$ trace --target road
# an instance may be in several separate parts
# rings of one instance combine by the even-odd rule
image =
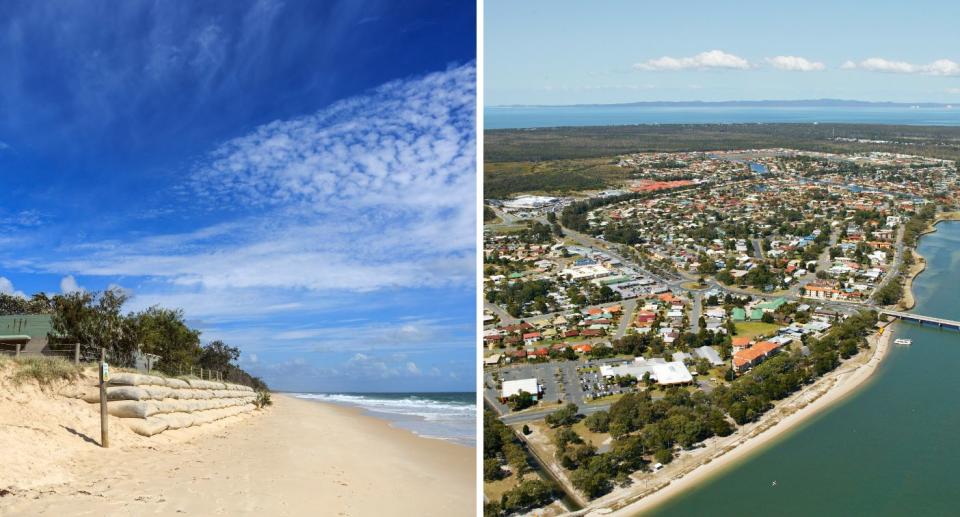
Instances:
[[[702,293],[698,291],[693,291],[691,295],[693,299],[690,319],[691,331],[694,335],[699,332],[699,320],[702,314]]]
[[[618,327],[615,333],[614,337],[618,339],[623,337],[629,327],[635,309],[637,304],[637,299],[629,299],[622,302],[622,310]]]
[[[763,260],[765,257],[765,252],[764,252],[761,239],[757,238],[753,238],[751,239],[754,250],[754,256],[759,260]]]

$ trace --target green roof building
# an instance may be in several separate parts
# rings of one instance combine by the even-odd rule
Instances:
[[[47,345],[49,334],[53,333],[51,315],[47,314],[39,315],[6,315],[0,316],[0,343],[9,344],[25,344],[24,350],[37,353],[43,350]]]
[[[739,307],[737,307],[732,310],[732,317],[733,321],[746,321],[746,313],[744,309]]]
[[[766,301],[758,304],[757,303],[756,307],[762,310],[771,310],[776,311],[786,303],[786,299],[781,297],[773,300]]]
[[[761,320],[763,316],[764,312],[762,309],[756,307],[750,310],[750,319],[753,320]]]

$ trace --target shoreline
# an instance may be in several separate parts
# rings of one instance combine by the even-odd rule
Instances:
[[[883,335],[872,334],[868,337],[871,353],[865,360],[852,359],[857,365],[846,364],[829,373],[811,385],[779,402],[759,421],[743,426],[730,436],[708,440],[709,444],[686,457],[682,455],[660,472],[670,476],[638,497],[615,492],[596,500],[592,506],[577,514],[588,515],[630,516],[646,514],[667,501],[759,452],[810,419],[851,395],[866,384],[888,353],[895,323],[886,326]],[[673,465],[678,465],[678,469],[669,469]],[[689,460],[696,463],[685,465]],[[699,458],[697,452],[704,452]]]
[[[470,448],[445,441],[422,438],[408,431],[391,427],[386,420],[363,414],[361,410],[276,393],[273,406],[254,417],[205,430],[199,427],[187,438],[176,443],[164,441],[107,449],[92,446],[69,460],[70,479],[33,489],[18,489],[4,498],[0,515],[137,515],[145,513],[211,515],[225,514],[304,515],[320,513],[331,515],[468,515],[476,510],[476,452]]]
[[[454,436],[442,436],[422,434],[416,430],[405,427],[401,424],[406,421],[425,422],[429,420],[426,416],[406,413],[394,413],[368,408],[361,405],[347,402],[339,402],[320,399],[302,395],[316,395],[316,394],[297,392],[281,392],[285,396],[309,402],[313,402],[357,411],[359,415],[376,419],[387,423],[390,428],[409,433],[418,438],[428,440],[435,440],[475,450],[477,448],[475,435],[470,437],[470,442],[466,444],[462,438]],[[374,392],[362,396],[376,395]]]
[[[619,499],[604,503],[602,497],[581,514],[591,515],[595,512],[613,516],[630,516],[647,514],[677,495],[716,475],[759,452],[812,417],[821,413],[855,392],[866,384],[888,353],[896,320],[885,326],[883,335],[873,334],[868,337],[873,353],[865,362],[844,371],[844,365],[815,382],[811,387],[794,394],[779,403],[768,413],[770,417],[741,428],[732,435],[715,441],[725,441],[720,452],[709,457],[696,459],[697,463],[691,467],[672,474],[671,477],[624,506],[620,506],[629,496],[618,495]],[[916,246],[909,248],[914,258],[914,262],[905,276],[903,295],[898,303],[905,311],[915,307],[916,301],[912,288],[914,279],[926,269],[926,258],[919,254]],[[922,236],[936,231],[936,226],[943,221],[960,221],[960,212],[940,213],[917,238],[917,245]],[[809,390],[815,390],[815,396],[804,403],[799,399]]]
[[[926,269],[926,259],[918,251],[919,241],[925,235],[935,232],[939,223],[943,222],[960,221],[960,211],[945,212],[938,213],[926,228],[918,234],[916,246],[909,248],[914,258],[914,262],[904,277],[903,294],[898,304],[903,310],[909,310],[914,308],[916,304],[915,296],[912,290],[913,283],[916,277]]]

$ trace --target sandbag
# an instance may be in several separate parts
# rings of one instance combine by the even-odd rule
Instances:
[[[132,431],[142,436],[150,437],[160,433],[168,429],[168,425],[164,422],[155,420],[146,419],[144,420],[131,420],[127,422]]]
[[[157,376],[134,373],[126,372],[119,372],[113,374],[110,379],[110,383],[113,385],[140,386],[165,386],[166,384],[164,378]]]
[[[171,388],[182,389],[188,389],[191,387],[189,383],[182,379],[172,378],[165,378],[164,381],[166,386]]]

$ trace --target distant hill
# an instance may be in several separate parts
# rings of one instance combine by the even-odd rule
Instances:
[[[951,104],[943,103],[919,102],[915,103],[893,102],[878,102],[838,99],[810,99],[806,100],[740,100],[718,101],[644,101],[627,103],[597,104],[547,105],[511,105],[491,106],[495,108],[504,108],[535,107],[539,108],[588,107],[604,108],[627,107],[812,107],[861,108],[875,107],[902,108],[916,107],[925,108],[944,108]]]

